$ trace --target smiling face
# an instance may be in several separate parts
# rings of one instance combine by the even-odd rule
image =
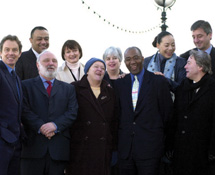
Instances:
[[[88,74],[87,78],[89,79],[89,82],[101,82],[104,76],[105,71],[105,67],[103,63],[99,61],[97,61],[93,63],[89,69],[87,73]]]
[[[2,59],[3,62],[13,69],[15,67],[16,61],[17,63],[19,56],[20,58],[21,52],[19,51],[19,47],[16,41],[6,40],[3,45],[2,50],[0,53],[0,55]]]
[[[124,55],[125,61],[125,63],[127,68],[130,72],[131,73],[134,75],[135,75],[141,72],[143,68],[143,65],[144,57],[142,56],[141,55],[136,48],[131,48],[127,50],[126,51]]]
[[[42,54],[39,59],[39,62],[37,62],[37,67],[39,71],[39,74],[44,78],[48,80],[50,80],[56,77],[58,64],[57,60],[55,56],[55,55],[50,52],[46,52]]]
[[[161,55],[168,59],[169,57],[170,59],[175,51],[175,41],[172,35],[167,35],[163,37],[159,45],[158,43],[157,46],[159,50]]]
[[[32,36],[32,38],[30,38],[30,41],[32,45],[32,47],[36,52],[40,54],[41,53],[45,50],[48,49],[49,45],[49,34],[47,30],[37,30],[39,29],[35,30]]]
[[[118,71],[120,68],[121,63],[117,57],[113,55],[107,55],[107,57],[105,59],[106,66],[107,68],[107,72],[114,71]]]
[[[66,47],[65,49],[64,56],[65,60],[70,63],[73,64],[78,62],[80,58],[80,54],[81,55],[78,48],[72,49],[70,49]]]
[[[198,82],[200,78],[200,74],[202,73],[202,67],[198,66],[196,63],[196,62],[195,58],[191,55],[188,59],[187,63],[184,68],[185,68],[186,72],[186,77],[194,81]]]
[[[206,50],[210,47],[211,43],[210,45],[210,41],[212,37],[212,33],[207,34],[202,28],[199,28],[193,31],[192,32],[193,41],[196,47],[201,50],[205,51]]]

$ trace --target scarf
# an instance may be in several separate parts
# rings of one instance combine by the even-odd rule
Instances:
[[[151,59],[147,68],[148,71],[153,72],[161,72],[161,61],[162,63],[163,59],[166,59],[166,61],[164,69],[164,76],[167,78],[171,79],[173,82],[175,78],[174,70],[176,62],[177,57],[175,53],[173,54],[171,58],[167,59],[163,57],[160,53],[157,52],[155,55],[153,55],[152,59]]]

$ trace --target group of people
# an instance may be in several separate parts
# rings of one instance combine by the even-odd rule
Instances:
[[[17,36],[8,35],[1,40],[0,49],[0,175],[7,175],[133,175],[211,175],[215,173],[215,82],[214,78],[215,66],[215,50],[210,41],[212,37],[212,30],[208,21],[198,20],[191,27],[193,41],[196,47],[179,56],[175,54],[175,43],[174,36],[168,32],[160,32],[151,44],[159,50],[152,56],[145,58],[137,46],[128,47],[123,55],[120,48],[111,46],[105,50],[102,59],[93,57],[83,65],[80,60],[83,54],[80,44],[74,40],[67,40],[62,47],[61,56],[64,61],[62,65],[58,67],[58,61],[53,52],[49,51],[49,32],[45,27],[39,26],[32,29],[30,36],[31,47],[29,51],[22,52],[22,45]],[[127,74],[122,72],[120,68],[124,55],[124,64],[130,72]],[[164,168],[168,165],[168,169]]]

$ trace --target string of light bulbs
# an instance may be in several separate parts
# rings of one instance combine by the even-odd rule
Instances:
[[[116,25],[108,20],[104,18],[90,7],[90,6],[86,4],[84,0],[81,0],[83,5],[95,15],[101,19],[102,19],[102,21],[107,23],[109,25],[117,29],[118,30],[119,30],[133,34],[143,34],[154,30],[158,28],[160,28],[161,24],[159,24],[155,26],[145,30],[141,30],[137,31],[138,30],[134,31],[136,30],[130,30],[123,27],[121,27],[117,25]]]

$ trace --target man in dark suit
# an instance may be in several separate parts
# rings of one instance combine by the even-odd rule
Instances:
[[[38,27],[33,28],[30,35],[30,40],[32,47],[29,51],[26,51],[22,53],[16,65],[16,72],[18,76],[19,76],[21,80],[29,79],[30,78],[34,78],[38,76],[38,70],[36,65],[36,61],[40,53],[41,53],[49,47],[49,34],[47,29],[41,26],[36,26]]]
[[[39,76],[35,78],[29,79],[22,82],[24,98],[23,103],[22,121],[28,138],[24,143],[21,158],[21,175],[59,175],[64,173],[65,165],[69,159],[70,139],[69,129],[76,118],[78,105],[77,104],[75,90],[73,85],[55,79],[58,65],[56,57],[50,51],[44,51],[37,60],[37,65],[39,72]]]
[[[211,57],[212,68],[212,72],[214,72],[214,74],[211,76],[215,77],[215,48],[212,45],[210,41],[211,41],[212,37],[212,29],[210,24],[209,23],[209,22],[202,20],[197,20],[191,27],[192,34],[193,40],[194,45],[195,43],[196,48],[194,48],[194,50],[201,50],[207,52]],[[193,49],[192,49],[180,55],[182,57],[188,59],[190,55],[190,51],[193,50]]]
[[[15,73],[15,65],[17,61],[21,54],[22,45],[17,36],[8,35],[2,39],[0,46],[0,55],[2,59],[0,62],[0,175],[18,175],[19,173],[20,162],[21,146],[21,120],[22,98],[23,98],[20,80]]]
[[[123,175],[158,175],[159,162],[164,150],[164,144],[165,130],[172,113],[172,100],[166,79],[162,76],[152,74],[154,73],[149,72],[143,68],[143,64],[144,58],[139,48],[135,47],[131,47],[124,52],[125,63],[130,73],[123,78],[117,80],[115,86],[117,97],[119,101],[119,132],[118,143],[120,174]]]

